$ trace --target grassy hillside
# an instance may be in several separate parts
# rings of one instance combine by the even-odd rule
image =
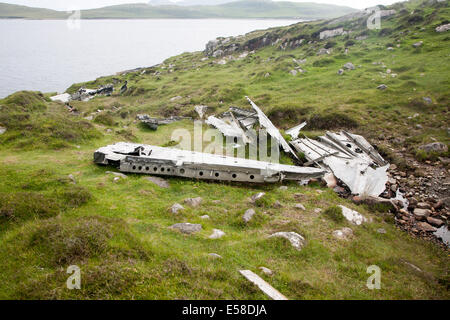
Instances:
[[[40,8],[34,8],[26,6],[16,5],[4,3],[0,3],[0,19],[63,19],[67,17],[65,13],[53,10]]]
[[[118,76],[103,77],[87,83],[74,85],[67,90],[72,93],[82,85],[92,88],[105,83],[116,83],[116,92],[110,97],[98,97],[88,102],[70,102],[81,114],[72,116],[62,104],[50,102],[46,93],[18,92],[0,101],[0,126],[8,129],[0,138],[0,278],[0,299],[22,298],[29,299],[267,299],[262,293],[239,274],[240,269],[253,270],[290,299],[449,299],[449,250],[398,230],[391,213],[356,205],[318,184],[302,187],[292,182],[285,191],[277,185],[262,186],[231,183],[219,183],[169,178],[170,188],[163,189],[151,183],[145,176],[133,175],[115,181],[110,168],[92,164],[92,153],[99,147],[119,141],[133,141],[157,145],[170,145],[172,130],[183,128],[193,131],[192,122],[185,121],[161,127],[154,133],[134,122],[138,112],[157,116],[180,115],[195,116],[194,107],[199,104],[208,105],[212,114],[224,111],[231,105],[248,108],[244,95],[250,96],[280,128],[285,129],[304,120],[311,122],[305,134],[313,138],[328,129],[346,129],[364,135],[381,149],[390,161],[404,167],[408,174],[416,172],[405,156],[418,158],[417,146],[435,140],[449,144],[449,32],[437,33],[434,28],[450,20],[450,9],[447,3],[413,2],[394,6],[398,14],[382,20],[382,30],[366,30],[364,19],[353,19],[336,24],[324,21],[260,31],[221,42],[223,48],[234,43],[241,48],[234,55],[207,59],[203,52],[187,53],[169,59],[160,65]],[[371,219],[371,223],[355,226],[328,215],[338,203],[354,209]],[[277,231],[297,232],[306,238],[308,244],[298,252],[284,239],[268,239],[269,235]],[[66,290],[66,267],[74,264],[80,266],[82,273],[82,290]],[[382,271],[382,290],[367,290],[367,266],[378,265]],[[200,223],[204,230],[194,235],[183,235],[167,227],[180,222]],[[319,40],[320,31],[341,26],[352,33],[323,41]],[[352,228],[354,234],[348,241],[336,240],[331,233],[344,227]],[[196,209],[184,204],[183,199],[202,196],[204,202]],[[257,210],[254,219],[246,225],[241,218],[249,207]],[[263,201],[252,204],[247,199],[258,192],[267,192]],[[213,229],[223,230],[227,236],[217,240],[208,239]],[[357,68],[338,76],[338,70],[351,61]],[[307,59],[300,67],[305,71],[294,76],[289,72],[299,65],[294,60]],[[301,45],[283,50],[280,45],[305,38]],[[186,208],[175,215],[168,210],[175,203],[182,203]],[[130,89],[122,96],[117,90],[126,79]],[[448,154],[434,165],[448,168]],[[262,265],[274,271],[272,276],[265,275],[259,269]],[[256,51],[239,59],[245,47]],[[332,50],[329,54],[317,55],[324,46]],[[306,211],[295,209],[296,203],[303,203]],[[265,44],[264,38],[281,40]],[[411,45],[420,41],[424,42],[418,49]],[[223,259],[212,258],[209,253],[219,254]],[[425,103],[423,97],[432,98],[432,104]],[[376,89],[381,84],[388,85],[386,90]],[[93,121],[83,119],[92,114]]]
[[[226,4],[216,5],[188,6],[165,5],[161,6],[153,6],[146,4],[133,4],[110,6],[102,8],[89,10],[82,10],[81,15],[81,19],[143,19],[166,18],[246,18],[250,19],[257,18],[290,18],[313,19],[322,19],[335,17],[352,12],[357,10],[348,7],[323,4],[307,3],[273,2],[269,0],[246,0],[244,1],[238,1]],[[68,15],[64,12],[42,9],[37,9],[0,3],[0,18],[50,19],[65,19]]]

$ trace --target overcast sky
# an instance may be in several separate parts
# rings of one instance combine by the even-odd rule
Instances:
[[[77,8],[81,9],[96,8],[109,5],[129,3],[136,3],[140,2],[145,3],[149,1],[129,0],[0,0],[2,2],[24,5],[34,7],[49,8],[57,10],[67,10],[71,8]],[[349,6],[355,8],[363,9],[369,7],[380,4],[391,4],[402,0],[317,0],[319,1],[311,0],[290,0],[288,1],[303,2],[309,2],[326,3]],[[282,0],[274,0],[278,2]]]

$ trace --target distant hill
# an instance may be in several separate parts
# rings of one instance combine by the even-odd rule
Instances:
[[[270,0],[250,0],[238,1],[215,5],[195,5],[191,6],[171,5],[155,5],[155,4],[167,2],[166,0],[156,0],[153,5],[147,4],[131,4],[110,6],[96,9],[84,10],[81,13],[81,19],[130,19],[199,18],[238,18],[259,19],[263,18],[282,19],[326,19],[333,18],[357,11],[358,10],[349,7],[312,3],[274,2]],[[30,19],[65,19],[69,15],[65,12],[0,3],[0,18],[7,19],[15,18]],[[200,3],[205,2],[200,0],[185,0],[190,3]],[[215,0],[214,2],[222,2],[224,1]]]
[[[67,17],[67,15],[65,12],[61,12],[48,9],[27,7],[28,6],[14,5],[12,4],[0,3],[0,19],[12,19],[16,18],[25,19],[59,19]]]
[[[153,6],[162,5],[172,5],[185,6],[206,5],[217,5],[232,2],[238,0],[177,0],[149,0],[149,4]]]

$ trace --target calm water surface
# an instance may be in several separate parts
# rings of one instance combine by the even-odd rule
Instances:
[[[265,29],[271,27],[288,25],[298,22],[290,20],[186,20],[81,20],[79,29],[69,28],[66,21],[14,20],[0,20],[0,98],[19,90],[38,90],[44,92],[62,92],[73,83],[92,80],[100,76],[110,75],[120,71],[141,67],[147,67],[160,63],[171,56],[186,52],[203,50],[207,42],[219,36],[235,36],[259,29]]]

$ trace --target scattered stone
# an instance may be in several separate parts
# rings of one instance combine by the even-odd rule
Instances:
[[[0,135],[4,134],[7,130],[5,127],[0,127]]]
[[[430,97],[423,97],[423,101],[427,104],[429,105],[432,104],[433,101],[432,100]]]
[[[76,181],[74,176],[72,175],[74,174],[69,174],[68,178],[72,181],[73,184],[76,184]]]
[[[426,218],[430,216],[431,212],[431,210],[425,209],[421,209],[417,208],[415,209],[414,210],[414,217],[418,220],[423,221],[421,220],[426,220]]]
[[[279,232],[269,236],[269,238],[275,238],[279,237],[284,238],[290,241],[291,245],[297,250],[300,251],[306,243],[306,240],[300,235],[294,232]]]
[[[249,222],[256,213],[254,209],[248,209],[245,213],[243,217],[244,222],[247,223]]]
[[[441,220],[436,218],[431,217],[427,217],[427,222],[431,225],[438,228],[442,226],[443,224],[444,226],[444,221]]]
[[[215,253],[211,253],[207,255],[209,255],[209,256],[215,259],[222,259],[223,257]]]
[[[336,178],[333,173],[328,173],[324,175],[323,179],[326,183],[328,188],[334,189],[337,186],[338,182]]]
[[[446,144],[439,142],[436,142],[432,143],[420,146],[419,149],[423,150],[427,152],[438,152],[438,153],[442,152],[446,152],[448,151],[448,147]]]
[[[353,234],[353,230],[347,227],[340,230],[333,231],[333,236],[338,239],[341,240],[348,240]]]
[[[200,197],[196,197],[198,198],[189,198],[184,200],[184,203],[192,207],[197,207],[202,204],[203,199]]]
[[[93,116],[88,116],[84,118],[85,120],[92,121],[93,120]]]
[[[169,100],[172,102],[182,99],[182,96],[175,96],[177,97],[173,97]]]
[[[273,271],[265,267],[260,267],[259,269],[266,275],[271,276],[273,275]]]
[[[417,203],[416,207],[420,209],[431,209],[431,205],[425,202],[420,202],[418,203]]]
[[[114,177],[113,180],[113,182],[118,182],[120,179],[120,177]]]
[[[319,214],[323,211],[322,210],[321,208],[316,208],[315,210],[314,208],[314,213]]]
[[[198,232],[202,230],[202,226],[199,224],[183,223],[179,223],[171,226],[171,227],[169,228],[178,230],[181,232],[186,234],[190,234]]]
[[[445,203],[446,202],[442,199],[440,200],[433,206],[435,210],[439,210],[439,209],[443,208],[443,207]]]
[[[344,67],[345,69],[350,70],[355,70],[355,66],[350,62],[349,62],[345,64]]]
[[[127,177],[125,174],[116,172],[107,171],[106,174],[112,174],[116,176],[117,177],[123,178],[126,179]]]
[[[151,177],[146,177],[145,179],[157,185],[162,188],[164,188],[166,189],[170,187],[170,185],[167,181],[163,179],[158,177],[150,176]]]
[[[382,90],[386,90],[388,87],[384,84],[382,84],[378,86],[377,89]]]
[[[270,77],[270,73],[266,73],[264,77],[266,78]]]
[[[449,24],[445,24],[440,26],[436,28],[436,32],[444,32],[450,30],[450,22]]]
[[[392,47],[388,47],[387,49],[388,51],[392,51],[395,49]]]
[[[277,200],[273,205],[274,208],[279,209],[283,207],[282,203],[281,202]]]
[[[343,75],[344,74],[344,70],[343,69],[339,69],[338,71],[338,75]]]
[[[288,187],[286,186],[280,186],[279,189],[281,191],[287,191],[288,189]]]
[[[425,222],[419,222],[417,225],[418,229],[425,232],[435,232],[437,229],[429,224]]]
[[[377,233],[382,234],[386,234],[387,233],[385,229],[383,228],[381,228],[377,230]]]
[[[264,197],[266,193],[262,192],[258,193],[252,196],[251,198],[251,202],[254,203],[258,200]]]
[[[329,55],[331,52],[331,51],[325,48],[320,48],[317,54],[318,55],[325,55],[325,54]]]
[[[179,211],[184,210],[184,207],[181,205],[177,203],[173,205],[170,210],[173,214],[177,214]]]
[[[221,238],[226,235],[225,234],[224,232],[218,229],[213,229],[213,233],[208,237],[211,239],[217,239]]]
[[[296,204],[295,207],[295,209],[302,210],[302,211],[306,211],[306,209],[303,204]]]
[[[217,204],[221,204],[221,200],[213,200],[212,203]]]
[[[418,41],[420,42],[415,43],[412,45],[414,48],[418,48],[422,46],[423,45],[423,41]]]
[[[298,71],[296,70],[291,70],[290,73],[291,75],[296,76],[298,73]]]
[[[204,215],[200,217],[201,219],[205,220],[210,219],[210,216],[208,215]]]
[[[368,221],[365,217],[356,211],[348,208],[342,205],[338,205],[342,208],[342,213],[345,218],[350,222],[353,224],[357,225],[361,225],[363,223]]]

